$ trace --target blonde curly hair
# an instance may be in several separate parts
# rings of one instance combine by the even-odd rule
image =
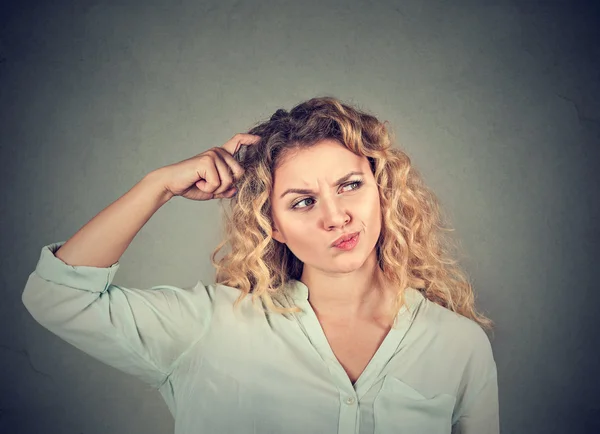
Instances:
[[[273,297],[283,294],[291,279],[300,280],[303,264],[286,245],[273,240],[270,196],[273,188],[273,176],[278,165],[288,153],[311,147],[323,139],[335,139],[355,154],[367,158],[378,186],[382,215],[382,228],[376,247],[378,264],[384,277],[399,290],[392,311],[397,313],[404,304],[404,288],[411,287],[417,289],[429,300],[476,322],[486,331],[493,329],[493,321],[476,311],[474,291],[466,275],[452,255],[457,245],[444,232],[454,231],[443,225],[444,217],[438,200],[433,192],[425,186],[419,172],[412,166],[410,158],[402,151],[392,147],[392,136],[386,127],[389,121],[381,122],[372,115],[331,96],[311,98],[293,107],[290,112],[279,108],[270,119],[251,128],[248,133],[262,137],[259,142],[251,146],[243,146],[235,156],[246,172],[236,183],[237,193],[229,202],[231,212],[222,207],[224,220],[224,239],[211,254],[211,262],[216,270],[216,283],[238,288],[242,292],[234,304],[234,309],[247,295],[252,294],[252,303],[259,298],[269,311],[280,313],[301,312],[299,307],[279,307],[274,304]],[[230,251],[217,261],[215,256],[229,242]]]

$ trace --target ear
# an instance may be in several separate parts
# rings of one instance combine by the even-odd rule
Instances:
[[[283,244],[285,244],[285,240],[281,234],[277,229],[276,227],[273,227],[272,238],[279,242]]]

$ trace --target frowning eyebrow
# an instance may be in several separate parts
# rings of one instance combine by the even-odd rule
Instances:
[[[280,197],[281,198],[287,194],[290,193],[307,194],[311,194],[315,193],[311,190],[307,189],[288,189],[282,193]],[[353,175],[363,175],[363,172],[357,171],[352,171],[347,174],[336,181],[335,181],[334,185],[336,186],[341,184],[344,182]]]

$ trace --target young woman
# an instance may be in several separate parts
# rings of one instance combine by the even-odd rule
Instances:
[[[451,255],[439,206],[434,194],[425,186],[406,153],[394,148],[386,123],[331,96],[304,101],[289,112],[279,109],[269,120],[215,148],[188,159],[153,171],[67,240],[43,246],[36,270],[29,276],[22,298],[27,310],[44,327],[86,353],[159,389],[174,417],[176,434],[207,433],[452,433],[491,434],[499,432],[497,371],[487,331],[493,322],[475,310],[472,286]],[[140,229],[162,205],[177,195],[195,201],[229,197],[224,239],[210,258],[216,269],[215,283],[184,288],[162,285],[140,290],[112,284],[121,256]],[[230,250],[218,261],[215,256],[228,242]]]

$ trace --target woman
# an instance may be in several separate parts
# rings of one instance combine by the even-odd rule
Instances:
[[[279,109],[270,120],[192,158],[155,170],[95,217],[68,240],[44,246],[35,271],[30,275],[23,294],[24,305],[40,324],[88,354],[157,388],[175,418],[175,433],[428,433],[499,433],[497,371],[486,329],[493,323],[474,309],[474,293],[463,272],[448,256],[448,244],[439,231],[443,229],[439,204],[402,151],[392,148],[386,125],[371,115],[329,96],[303,102],[288,112]],[[139,230],[164,203],[176,196],[198,201],[230,197],[230,214],[226,213],[225,238],[210,258],[216,269],[216,284],[197,283],[192,289],[163,285],[145,289],[127,288],[112,284],[121,256]],[[215,256],[228,242],[231,250],[217,261]]]

